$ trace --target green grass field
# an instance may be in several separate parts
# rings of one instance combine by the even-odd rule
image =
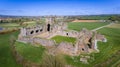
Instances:
[[[37,47],[32,46],[32,45],[19,42],[15,42],[17,43],[14,45],[16,45],[16,49],[25,59],[30,61],[33,62],[40,63],[44,52],[45,48],[41,46]]]
[[[20,25],[16,23],[2,23],[1,25],[0,23],[0,27],[7,28],[11,28],[20,27]]]
[[[90,30],[103,26],[109,24],[109,23],[98,22],[94,23],[96,22],[91,23],[93,22],[89,23],[91,22],[86,23],[88,22],[84,23],[77,22],[79,23],[75,22],[77,23],[68,23],[68,28],[74,30],[79,31],[83,28],[86,28]]]
[[[17,38],[18,32],[14,32],[12,33],[7,34],[3,34],[1,35],[0,33],[0,67],[21,67],[21,65],[17,64],[15,61],[15,59],[12,55],[10,48],[10,44],[9,39],[10,41],[9,37],[12,35],[16,36]]]
[[[76,42],[76,38],[64,36],[60,36],[58,35],[50,39],[57,41],[56,42],[56,43],[67,42],[75,43]]]

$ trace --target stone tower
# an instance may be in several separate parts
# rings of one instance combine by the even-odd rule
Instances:
[[[50,16],[49,15],[46,19],[46,24],[45,22],[46,27],[46,31],[50,32],[52,29],[52,27],[55,22],[55,19],[57,18]]]

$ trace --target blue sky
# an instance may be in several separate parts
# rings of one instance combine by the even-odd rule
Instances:
[[[93,15],[100,14],[120,14],[120,0],[0,0],[0,14],[5,15],[17,15],[32,16],[48,15],[88,15],[95,14]]]

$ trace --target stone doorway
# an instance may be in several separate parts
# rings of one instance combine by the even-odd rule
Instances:
[[[50,31],[50,24],[47,24],[47,31]]]

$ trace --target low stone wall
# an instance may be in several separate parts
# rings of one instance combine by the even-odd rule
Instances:
[[[75,51],[74,47],[72,43],[63,42],[59,44],[56,49],[56,53],[60,53],[59,52],[64,54],[71,55],[71,56],[74,55],[74,51]]]
[[[33,43],[37,43],[43,46],[47,46],[50,47],[56,44],[57,43],[53,40],[44,39],[38,38],[33,38]]]
[[[21,39],[20,37],[18,41],[26,43],[39,44],[43,46],[47,46],[50,47],[56,44],[57,43],[53,40],[46,39],[40,38],[34,37],[36,38],[23,37]]]

